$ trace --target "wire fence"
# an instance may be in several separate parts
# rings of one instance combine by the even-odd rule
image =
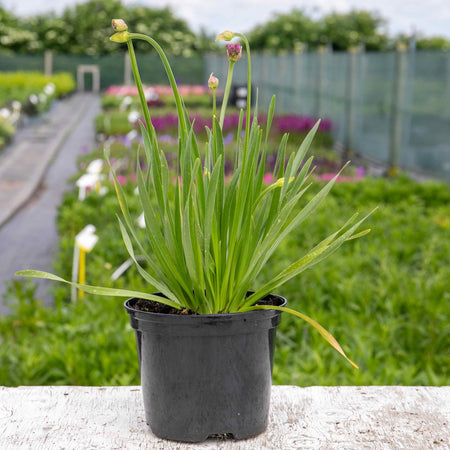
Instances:
[[[253,88],[257,89],[260,109],[266,109],[273,94],[277,96],[276,112],[316,116],[331,119],[334,125],[333,132],[336,142],[342,145],[349,155],[357,154],[394,168],[410,169],[427,173],[450,182],[450,52],[401,50],[385,53],[357,51],[349,52],[332,52],[328,51],[275,54],[263,52],[252,55]],[[6,55],[0,53],[0,71],[28,70],[47,71],[67,71],[76,76],[79,65],[93,64],[99,66],[102,89],[114,84],[130,83],[132,79],[126,55],[120,54],[103,56],[51,55]],[[221,86],[225,85],[228,63],[223,54],[208,54],[187,58],[179,56],[169,57],[178,84],[205,84],[212,71],[221,81]],[[143,82],[153,84],[167,84],[165,72],[156,54],[137,54]],[[247,79],[245,55],[235,67],[235,84],[245,84]],[[90,87],[93,83],[88,77],[86,87]]]
[[[273,93],[277,95],[277,112],[301,114],[330,118],[334,124],[333,132],[336,141],[342,145],[349,155],[356,154],[384,164],[391,168],[402,168],[426,173],[450,181],[450,52],[400,50],[386,53],[374,53],[359,51],[334,53],[329,51],[279,54],[261,53],[252,55],[252,71],[254,88],[258,90],[260,108],[267,108]],[[227,60],[222,56],[208,53],[205,57],[205,74],[213,71],[224,83],[227,69]],[[240,61],[235,67],[235,79],[237,83],[246,83],[246,62]]]
[[[36,55],[4,54],[0,53],[0,71],[39,71],[48,73],[65,72],[71,73],[76,80],[78,67],[84,65],[93,65],[98,66],[100,73],[100,88],[104,89],[112,85],[120,85],[127,81],[132,80],[129,66],[127,62],[129,56],[125,54],[117,54],[97,56],[56,54],[47,51],[46,54]],[[181,84],[204,84],[204,59],[202,55],[189,57],[177,56],[169,56],[169,60],[172,66],[177,81]],[[136,53],[143,83],[152,84],[167,84],[167,78],[163,67],[157,54],[142,54]],[[85,75],[86,79],[84,84],[86,89],[92,89],[92,79],[89,75]]]

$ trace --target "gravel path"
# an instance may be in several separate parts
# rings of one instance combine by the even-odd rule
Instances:
[[[73,103],[62,105],[55,105],[48,114],[50,119],[66,114],[67,120],[72,119],[70,128],[61,140],[56,153],[43,173],[40,184],[25,204],[5,223],[0,227],[0,314],[7,314],[9,310],[5,296],[7,289],[7,283],[13,278],[13,274],[18,270],[30,268],[48,271],[52,271],[52,264],[58,241],[58,237],[55,223],[57,208],[61,202],[64,192],[71,188],[67,183],[68,178],[76,171],[76,160],[83,147],[92,148],[95,136],[94,125],[94,119],[99,110],[99,97],[92,94],[76,94],[74,98],[63,101]],[[50,281],[44,280],[35,280],[38,285],[37,296],[42,299],[44,304],[52,304],[52,298],[48,291]],[[8,152],[13,154],[23,142],[18,141]],[[56,135],[59,130],[54,130],[50,135]],[[76,116],[78,120],[72,120]]]

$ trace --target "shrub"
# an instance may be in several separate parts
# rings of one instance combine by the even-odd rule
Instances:
[[[61,73],[50,76],[46,76],[38,72],[0,72],[0,106],[9,101],[17,100],[23,103],[33,94],[36,95],[43,93],[46,86],[51,83],[54,87],[54,91],[50,94],[45,95],[50,99],[56,97],[60,97],[72,91],[75,87],[75,82],[72,76],[67,73]]]

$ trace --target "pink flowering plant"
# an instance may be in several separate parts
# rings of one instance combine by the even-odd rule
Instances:
[[[140,124],[147,170],[137,163],[137,182],[140,199],[145,218],[146,242],[138,240],[136,217],[131,216],[127,204],[127,198],[114,172],[115,186],[122,214],[118,224],[126,247],[138,271],[150,287],[144,292],[75,284],[49,273],[29,270],[21,271],[19,275],[39,277],[69,283],[88,293],[124,297],[134,297],[158,302],[180,310],[188,310],[198,314],[234,313],[265,309],[277,309],[294,315],[310,323],[340,353],[352,364],[336,340],[324,328],[311,318],[291,308],[257,303],[284,283],[331,255],[345,242],[364,235],[370,230],[356,231],[366,217],[358,220],[356,214],[332,234],[326,237],[261,286],[255,286],[257,277],[285,237],[313,214],[335,183],[337,174],[308,201],[303,198],[311,185],[312,157],[303,161],[319,125],[316,123],[295,152],[286,156],[287,134],[281,140],[274,169],[268,178],[266,171],[268,140],[276,99],[271,100],[264,129],[259,125],[257,108],[251,116],[251,62],[249,44],[244,35],[227,31],[217,36],[219,40],[241,39],[246,49],[248,69],[248,91],[246,112],[241,110],[235,136],[236,155],[231,178],[226,179],[223,128],[234,65],[241,58],[242,48],[239,43],[227,44],[229,68],[220,115],[216,116],[216,103],[214,98],[212,127],[207,129],[208,138],[205,155],[202,160],[194,130],[178,90],[170,65],[161,47],[149,36],[129,32],[123,20],[112,20],[116,32],[110,40],[128,45],[132,68],[143,111],[145,124]],[[143,90],[133,46],[133,40],[144,40],[156,49],[165,68],[175,99],[178,118],[178,147],[175,179],[170,175],[166,159],[159,145]],[[211,74],[208,84],[214,93],[220,81]],[[145,266],[136,258],[137,253],[145,258]],[[157,289],[163,296],[152,294]]]

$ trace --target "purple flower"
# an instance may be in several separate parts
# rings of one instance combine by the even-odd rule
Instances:
[[[231,132],[224,137],[223,141],[224,145],[227,145],[233,142],[234,138],[233,133]]]
[[[227,54],[228,60],[232,62],[236,62],[241,58],[242,52],[242,46],[238,43],[234,44],[227,44],[226,46],[227,50]]]
[[[324,118],[326,119],[322,119],[321,122],[319,126],[319,130],[321,131],[328,132],[330,131],[332,127],[332,123],[330,119]]]
[[[286,115],[276,118],[274,121],[279,132],[283,133],[287,132],[294,133],[292,132],[300,133],[307,132],[314,126],[318,119],[307,116]],[[319,126],[319,130],[325,132],[330,131],[332,127],[332,123],[330,119],[323,119]]]
[[[128,148],[131,147],[132,142],[130,138],[126,135],[121,135],[117,136],[117,141],[121,142],[124,146]]]
[[[166,134],[164,134],[159,136],[159,140],[160,142],[171,143],[169,144],[175,143],[177,142],[177,138],[170,136],[172,135]]]

